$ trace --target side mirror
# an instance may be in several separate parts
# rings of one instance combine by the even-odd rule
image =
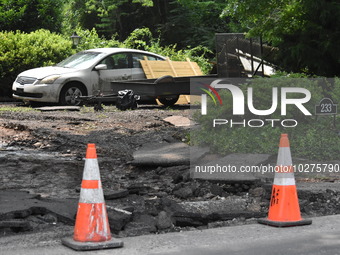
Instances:
[[[96,66],[95,67],[94,69],[98,71],[101,70],[107,70],[107,65],[105,64],[100,64]]]

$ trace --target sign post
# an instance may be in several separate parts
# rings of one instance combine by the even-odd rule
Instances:
[[[336,125],[337,105],[333,103],[332,99],[328,98],[323,98],[318,105],[315,106],[315,112],[316,116],[322,116],[333,115],[333,122],[334,128]]]

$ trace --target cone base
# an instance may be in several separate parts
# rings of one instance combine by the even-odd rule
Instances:
[[[62,244],[72,249],[79,251],[84,251],[95,250],[106,249],[123,247],[124,243],[124,242],[114,238],[111,238],[111,240],[102,242],[79,242],[74,240],[73,237],[67,237],[61,239]]]
[[[286,222],[280,221],[273,221],[269,220],[266,218],[262,219],[258,219],[258,223],[271,226],[278,227],[288,227],[299,226],[308,225],[312,224],[312,220],[310,219],[303,219],[299,221],[290,221]]]

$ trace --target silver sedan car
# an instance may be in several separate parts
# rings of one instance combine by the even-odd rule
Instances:
[[[146,58],[149,60],[165,60],[165,57],[149,52],[139,50],[119,48],[99,48],[97,49],[85,50],[69,57],[55,66],[44,67],[32,69],[20,73],[12,85],[13,97],[21,100],[28,101],[55,103],[62,105],[76,105],[80,104],[79,96],[88,96],[102,94],[109,94],[112,90],[110,83],[113,81],[139,79],[145,79],[145,75],[142,68],[139,60],[143,60]]]

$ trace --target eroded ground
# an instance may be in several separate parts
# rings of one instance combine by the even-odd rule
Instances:
[[[127,236],[160,232],[177,231],[184,228],[205,228],[254,222],[256,218],[266,216],[271,192],[271,183],[212,183],[190,179],[189,166],[183,165],[168,167],[138,167],[130,164],[133,152],[145,144],[151,142],[186,142],[189,130],[176,127],[164,121],[164,118],[176,115],[190,117],[189,106],[181,105],[171,109],[155,105],[146,105],[132,111],[119,111],[113,106],[106,106],[103,112],[94,112],[92,107],[85,107],[78,111],[64,111],[42,112],[4,103],[0,108],[0,191],[26,191],[37,199],[43,202],[60,199],[73,199],[77,203],[84,164],[84,158],[87,143],[96,143],[98,157],[104,191],[106,195],[111,228],[116,235]],[[336,177],[322,179],[323,183],[328,183],[325,188],[315,192],[309,190],[301,191],[299,195],[302,214],[311,216],[340,213],[339,189],[331,185],[338,182]],[[72,218],[66,221],[64,216],[39,207],[20,214],[2,214],[0,220],[17,219],[30,221],[32,227],[23,230],[31,230],[45,224],[72,224]],[[8,234],[11,230],[6,230],[3,234]],[[303,181],[310,182],[310,178]]]

